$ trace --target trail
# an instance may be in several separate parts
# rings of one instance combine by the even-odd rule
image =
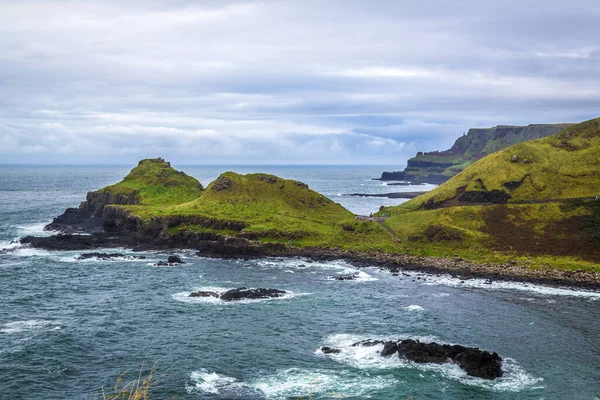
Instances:
[[[401,241],[403,240],[390,228],[384,224],[384,221],[390,217],[374,217],[362,215],[356,215],[356,218],[363,221],[372,221],[377,223],[389,232],[392,236]]]

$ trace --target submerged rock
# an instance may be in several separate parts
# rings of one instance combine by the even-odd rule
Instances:
[[[476,348],[467,347],[459,345],[438,344],[434,342],[430,343],[423,343],[417,340],[411,339],[407,339],[399,341],[385,341],[367,339],[352,344],[353,347],[368,347],[383,344],[383,348],[380,352],[381,356],[388,357],[397,353],[400,358],[412,361],[416,363],[431,363],[440,364],[448,362],[454,362],[469,375],[486,379],[494,379],[503,376],[502,365],[502,358],[495,352],[492,353]]]
[[[349,274],[350,275],[335,275],[331,277],[330,278],[330,279],[342,281],[347,280],[356,280],[358,276]]]

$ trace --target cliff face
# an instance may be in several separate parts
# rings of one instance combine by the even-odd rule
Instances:
[[[526,126],[506,126],[502,125],[486,129],[474,128],[469,130],[467,134],[457,139],[450,149],[443,151],[428,152],[424,153],[420,152],[414,157],[408,160],[405,171],[383,172],[380,180],[397,180],[410,181],[414,183],[427,183],[440,184],[446,181],[470,165],[475,161],[487,155],[521,142],[542,138],[553,135],[573,124],[534,124]]]

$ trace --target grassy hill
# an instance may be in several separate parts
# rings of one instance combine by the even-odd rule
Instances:
[[[411,250],[423,254],[448,256],[456,254],[473,259],[488,261],[503,260],[507,257],[537,257],[540,263],[547,263],[594,268],[591,263],[600,263],[600,203],[596,196],[600,195],[600,119],[594,119],[568,128],[550,137],[518,144],[483,158],[434,190],[399,206],[384,208],[380,213],[392,216],[384,223],[409,243]]]
[[[185,231],[212,233],[266,242],[286,243],[301,246],[321,245],[363,249],[391,249],[393,237],[377,223],[357,220],[353,214],[337,203],[312,190],[305,184],[297,181],[282,179],[272,175],[262,174],[241,175],[233,172],[227,172],[221,175],[204,190],[192,194],[182,190],[175,195],[167,198],[160,187],[152,185],[143,189],[143,179],[134,179],[137,190],[144,194],[143,201],[137,204],[121,204],[117,206],[129,210],[131,215],[148,224],[162,220],[172,234]],[[143,161],[145,170],[155,170],[160,167],[157,160]],[[102,189],[113,192],[115,188],[131,188],[127,177],[122,183]]]
[[[120,182],[91,193],[93,197],[104,198],[105,203],[121,203],[147,205],[168,205],[184,203],[195,199],[200,196],[204,189],[198,180],[172,168],[169,162],[157,157],[157,159],[144,159]],[[114,201],[118,198],[122,201]]]

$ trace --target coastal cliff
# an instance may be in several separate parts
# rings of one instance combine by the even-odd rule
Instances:
[[[441,184],[467,167],[480,158],[521,142],[547,137],[557,133],[573,124],[533,124],[526,126],[508,126],[502,125],[486,129],[474,128],[469,130],[467,134],[458,138],[450,149],[444,151],[420,152],[414,157],[408,160],[406,169],[403,171],[383,172],[380,180],[387,181],[393,180],[408,181],[415,183],[422,183]]]

